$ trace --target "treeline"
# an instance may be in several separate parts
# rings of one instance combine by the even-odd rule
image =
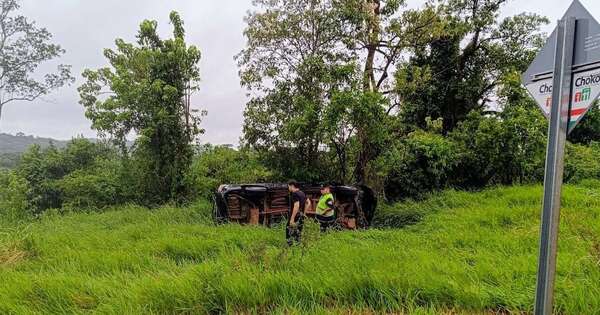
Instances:
[[[476,189],[488,186],[540,182],[543,177],[547,122],[521,85],[519,78],[547,37],[538,30],[548,19],[525,13],[499,20],[505,0],[455,0],[433,1],[417,9],[405,9],[403,1],[389,0],[256,0],[256,9],[246,17],[246,47],[237,57],[241,81],[251,97],[244,110],[243,136],[239,150],[193,144],[204,131],[199,125],[206,114],[193,108],[190,96],[199,90],[201,50],[186,43],[184,25],[178,13],[171,13],[172,37],[164,40],[158,34],[156,21],[142,21],[135,43],[116,39],[116,48],[104,50],[109,66],[84,72],[85,81],[79,88],[80,100],[93,127],[106,142],[96,144],[76,138],[63,149],[34,147],[22,156],[14,170],[0,173],[0,210],[15,216],[40,214],[50,209],[69,210],[98,209],[122,203],[135,203],[152,206],[168,203],[183,204],[199,198],[207,198],[221,183],[283,181],[291,178],[306,182],[333,181],[346,184],[368,184],[386,200],[419,199],[433,191],[447,188]],[[600,177],[600,111],[596,105],[568,139],[565,180]],[[131,146],[126,140],[131,133],[139,136]]]
[[[49,210],[58,212],[73,211],[94,211],[120,204],[132,203],[150,206],[155,206],[161,204],[148,198],[146,176],[141,176],[144,165],[129,157],[123,156],[119,150],[109,143],[95,143],[79,138],[69,142],[65,148],[57,148],[53,146],[43,149],[38,145],[34,145],[22,155],[15,170],[0,170],[0,215],[16,219],[38,216]],[[271,180],[272,176],[268,169],[261,165],[254,154],[224,147],[204,146],[196,150],[197,154],[183,179],[184,185],[188,188],[185,197],[189,201],[210,198],[216,186],[226,182],[246,182]]]
[[[549,22],[545,17],[527,13],[499,19],[506,0],[449,0],[431,1],[418,9],[406,9],[404,1],[365,0],[275,1],[255,1],[258,8],[247,16],[247,47],[237,56],[242,82],[253,96],[245,108],[244,145],[256,151],[262,161],[281,177],[292,177],[305,181],[335,180],[342,183],[366,183],[384,194],[388,200],[419,197],[433,190],[452,187],[472,189],[498,184],[508,184],[540,181],[543,176],[547,123],[521,85],[520,77],[548,36],[540,32],[540,26]],[[593,158],[598,153],[596,145],[587,146],[594,140],[600,140],[600,113],[596,106],[570,138],[567,179],[598,175]]]

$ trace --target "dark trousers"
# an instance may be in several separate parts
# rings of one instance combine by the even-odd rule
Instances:
[[[323,233],[327,232],[328,229],[334,224],[335,220],[335,216],[328,216],[330,217],[319,215],[317,213],[316,218],[317,220],[320,224],[320,231]]]
[[[297,214],[295,221],[296,224],[293,228],[290,224],[290,219],[288,219],[286,226],[286,238],[287,242],[290,246],[294,244],[294,241],[298,243],[302,242],[301,241],[301,236],[303,228],[303,215],[301,214]]]

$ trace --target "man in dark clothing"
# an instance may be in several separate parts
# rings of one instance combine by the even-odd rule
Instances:
[[[295,241],[300,244],[303,225],[304,214],[306,203],[306,194],[299,189],[299,184],[295,181],[290,181],[288,184],[288,189],[291,194],[290,210],[288,214],[288,219],[286,227],[286,239],[289,246],[293,245]]]

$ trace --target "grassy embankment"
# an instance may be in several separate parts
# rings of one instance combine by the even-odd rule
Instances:
[[[283,229],[231,225],[215,226],[209,221],[209,204],[201,204],[185,209],[164,208],[154,211],[132,207],[96,214],[49,215],[37,222],[17,225],[0,224],[0,314],[98,313],[102,314],[223,313],[378,313],[382,312],[428,314],[528,313],[532,309],[536,265],[541,187],[535,186],[491,189],[480,193],[446,192],[420,203],[403,203],[383,208],[377,222],[404,228],[334,233],[320,237],[314,224],[308,226],[304,246],[288,249],[283,242]],[[565,314],[590,314],[600,311],[600,182],[589,182],[582,185],[565,187],[561,228],[556,297],[558,311]]]

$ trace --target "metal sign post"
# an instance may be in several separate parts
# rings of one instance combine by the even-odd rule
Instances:
[[[600,25],[578,0],[574,0],[555,30],[522,77],[524,85],[535,100],[546,117],[550,119],[544,185],[544,190],[539,259],[535,305],[535,315],[551,315],[553,310],[553,297],[557,256],[557,247],[564,160],[564,153],[567,134],[575,128],[600,95]]]
[[[557,29],[557,40],[553,80],[552,102],[551,106],[548,144],[545,175],[541,235],[535,308],[536,315],[552,314],[552,308],[555,274],[561,191],[563,176],[564,154],[568,123],[568,117],[571,100],[571,88],[573,52],[575,29],[575,19],[571,17],[564,20],[559,21]]]

